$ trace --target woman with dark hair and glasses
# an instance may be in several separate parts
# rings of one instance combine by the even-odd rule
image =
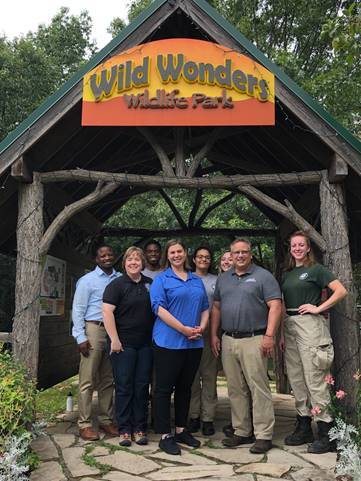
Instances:
[[[163,264],[165,270],[156,277],[151,287],[151,301],[153,310],[156,316],[153,332],[153,340],[155,375],[154,402],[154,421],[155,431],[161,434],[159,446],[165,453],[176,455],[182,453],[177,443],[181,443],[196,448],[200,446],[200,442],[186,429],[187,423],[192,384],[200,362],[204,343],[203,334],[207,326],[209,316],[207,295],[201,279],[190,271],[187,259],[187,251],[182,241],[172,240],[167,243],[164,253]],[[174,390],[175,430],[175,435],[171,435],[171,421],[170,417],[171,397]]]
[[[204,341],[204,347],[199,368],[195,377],[192,388],[192,394],[189,413],[190,417],[188,428],[191,433],[199,431],[202,423],[202,434],[206,436],[213,435],[215,431],[213,422],[217,403],[217,379],[218,363],[217,359],[212,353],[210,341],[210,330],[208,327],[203,335]],[[195,250],[193,257],[193,261],[195,268],[195,274],[201,278],[207,293],[209,306],[210,311],[213,303],[213,297],[217,276],[209,272],[212,262],[212,253],[209,247],[201,246]]]

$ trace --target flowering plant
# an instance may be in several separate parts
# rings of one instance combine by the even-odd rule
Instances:
[[[325,375],[325,382],[329,385],[330,391],[331,401],[327,409],[335,420],[335,426],[330,430],[329,435],[331,441],[336,441],[338,455],[335,470],[336,474],[338,475],[336,479],[345,479],[355,481],[361,481],[361,374],[358,370],[353,376],[354,380],[358,383],[356,409],[356,427],[348,422],[345,409],[341,401],[348,395],[344,390],[335,390],[335,381],[331,374]],[[312,416],[319,415],[322,409],[318,406],[314,406],[311,411]]]

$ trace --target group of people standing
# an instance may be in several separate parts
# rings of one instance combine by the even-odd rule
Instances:
[[[271,273],[253,262],[251,243],[245,239],[235,239],[220,259],[218,276],[211,273],[212,253],[208,246],[199,246],[192,255],[193,270],[189,265],[187,249],[181,240],[171,240],[166,244],[161,265],[161,245],[156,241],[150,241],[142,248],[131,246],[123,255],[123,276],[113,270],[114,254],[110,246],[101,246],[96,253],[97,268],[79,279],[73,302],[73,334],[78,344],[81,355],[79,375],[79,433],[84,440],[95,440],[99,437],[90,420],[92,393],[98,390],[99,428],[111,435],[119,435],[121,446],[130,446],[133,441],[140,445],[147,444],[147,424],[150,384],[152,395],[152,412],[154,429],[160,436],[159,447],[168,454],[181,454],[180,443],[197,448],[201,442],[192,435],[200,430],[208,437],[215,433],[214,420],[217,401],[216,382],[220,356],[226,377],[231,408],[232,424],[224,427],[225,439],[221,442],[229,448],[251,443],[251,453],[266,453],[271,447],[275,419],[267,372],[268,359],[273,354],[277,330],[281,324],[281,346],[284,350],[288,376],[296,400],[297,422],[295,432],[285,438],[285,444],[296,445],[310,442],[309,453],[329,452],[333,447],[327,436],[333,421],[327,410],[329,399],[324,378],[332,362],[333,350],[326,319],[320,314],[334,305],[346,295],[344,287],[326,268],[315,262],[308,237],[302,232],[296,232],[290,239],[290,259],[280,286]],[[311,428],[311,409],[317,405],[320,413],[315,417],[319,430],[318,440],[314,440]],[[117,427],[112,421],[113,378],[115,386],[115,408]],[[174,394],[174,434],[171,425],[171,398]],[[331,289],[331,296],[322,302],[321,295],[325,288]]]

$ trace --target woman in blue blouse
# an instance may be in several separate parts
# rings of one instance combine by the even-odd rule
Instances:
[[[186,429],[191,393],[191,387],[201,359],[203,344],[202,335],[208,324],[208,301],[205,289],[201,279],[189,270],[186,248],[180,240],[171,240],[166,245],[163,265],[165,270],[155,278],[151,287],[151,301],[153,310],[156,316],[153,332],[154,360],[155,370],[154,407],[154,418],[155,430],[162,435],[158,446],[167,453],[176,455],[182,453],[177,443],[199,448],[200,442],[191,435]],[[170,413],[171,397],[173,390],[174,394],[175,424],[176,428],[174,437],[171,433]]]

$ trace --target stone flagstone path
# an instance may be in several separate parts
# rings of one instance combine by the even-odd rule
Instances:
[[[59,416],[59,422],[47,428],[45,434],[33,442],[33,447],[42,461],[39,467],[31,475],[30,481],[167,481],[200,479],[214,481],[279,481],[283,480],[298,481],[332,481],[336,479],[333,473],[337,454],[312,455],[307,453],[307,446],[292,447],[284,446],[283,439],[293,428],[295,420],[294,402],[292,396],[274,394],[274,402],[276,417],[276,425],[273,443],[274,447],[265,455],[254,455],[249,452],[249,445],[233,449],[225,448],[220,444],[224,436],[221,430],[223,425],[229,422],[229,404],[225,388],[220,388],[219,393],[219,400],[215,425],[217,430],[215,435],[207,438],[200,435],[196,435],[201,442],[201,447],[195,450],[182,447],[182,456],[172,456],[160,451],[158,446],[159,436],[149,433],[149,446],[138,446],[134,444],[129,448],[120,448],[117,438],[103,437],[99,442],[85,442],[79,438],[76,422],[77,412]]]

